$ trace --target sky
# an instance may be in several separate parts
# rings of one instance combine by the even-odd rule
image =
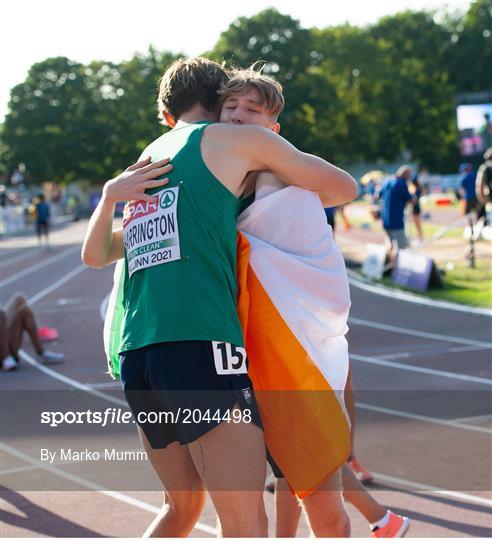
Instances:
[[[380,17],[408,9],[432,9],[446,6],[465,11],[470,4],[469,0],[243,0],[171,0],[85,0],[81,2],[72,0],[1,0],[2,28],[0,35],[0,74],[0,122],[5,117],[11,87],[24,81],[31,65],[52,56],[66,56],[76,61],[87,63],[93,60],[121,61],[132,57],[135,52],[145,52],[152,43],[157,49],[192,55],[200,54],[212,48],[223,31],[239,16],[251,16],[268,7],[272,7],[299,20],[302,26],[323,28],[348,22],[354,25],[374,24]]]

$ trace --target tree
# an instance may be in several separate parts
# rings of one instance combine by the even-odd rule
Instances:
[[[208,55],[213,59],[241,67],[248,67],[258,61],[263,63],[263,72],[273,76],[283,85],[286,104],[286,110],[281,116],[282,134],[301,148],[306,148],[305,141],[306,130],[298,121],[298,115],[304,104],[308,69],[313,62],[312,35],[310,30],[300,28],[299,22],[288,15],[281,14],[275,9],[269,8],[249,18],[241,17],[232,23],[226,31],[222,33],[215,47]]]
[[[84,151],[81,147],[79,133],[82,125],[86,123],[93,113],[88,95],[83,66],[64,57],[57,57],[32,65],[25,82],[16,86],[11,92],[10,111],[5,120],[3,134],[5,153],[4,158],[8,168],[12,169],[20,162],[26,163],[29,176],[38,181],[64,178],[68,180],[84,173],[80,165],[80,158]]]
[[[450,74],[450,82],[455,88],[457,92],[477,92],[492,91],[492,32],[492,3],[487,1],[470,2],[470,6],[464,17],[456,17],[448,20],[448,29],[450,42],[446,61]]]
[[[37,183],[47,180],[68,182],[76,178],[84,178],[99,182],[116,174],[123,168],[134,162],[147,144],[164,132],[165,128],[158,123],[156,102],[159,77],[167,65],[176,58],[171,53],[159,53],[150,48],[147,55],[136,55],[128,61],[118,64],[102,61],[93,61],[87,67],[63,57],[48,59],[31,67],[25,82],[15,87],[11,92],[10,111],[6,118],[2,134],[4,169],[11,170],[21,162],[26,163],[29,178]]]
[[[492,89],[492,32],[492,5],[488,2],[473,2],[465,15],[445,12],[408,11],[380,19],[376,24],[362,28],[346,25],[321,29],[303,29],[298,21],[271,8],[250,17],[240,17],[222,34],[208,57],[246,67],[260,60],[265,73],[272,75],[283,85],[287,107],[280,117],[283,135],[301,149],[315,153],[330,160],[347,164],[355,161],[396,160],[408,149],[413,158],[435,170],[454,171],[458,156],[454,100],[457,93]],[[99,181],[112,176],[136,159],[146,145],[165,131],[157,119],[156,101],[159,75],[178,56],[152,49],[119,64],[97,60],[86,66],[62,57],[48,59],[32,67],[25,81],[12,90],[9,112],[2,127],[2,160],[0,172],[10,171],[21,162],[26,163],[28,173],[34,181],[86,178]]]

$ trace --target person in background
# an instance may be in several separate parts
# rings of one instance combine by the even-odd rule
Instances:
[[[419,244],[423,242],[423,232],[421,218],[421,213],[420,198],[422,194],[422,186],[419,180],[419,175],[415,175],[411,182],[409,192],[413,195],[414,199],[414,204],[412,210],[412,215],[414,224],[417,231],[418,240]]]
[[[49,206],[45,201],[44,195],[42,193],[38,198],[39,201],[36,205],[36,210],[35,214],[36,218],[36,231],[37,233],[39,246],[43,245],[42,244],[42,236],[46,237],[45,238],[45,245],[46,249],[49,249],[49,234],[50,214],[50,210]]]
[[[422,191],[422,195],[429,195],[432,191],[432,184],[428,168],[424,166],[425,167],[421,167],[417,177],[419,183]]]
[[[459,189],[463,202],[463,211],[464,215],[477,210],[476,185],[476,174],[471,163],[462,163],[459,167],[460,176],[459,179]]]
[[[407,164],[398,169],[396,175],[385,180],[382,186],[380,194],[381,206],[381,216],[383,223],[383,227],[387,235],[388,252],[390,253],[390,258],[394,257],[395,251],[407,248],[409,244],[405,231],[404,222],[404,212],[406,205],[414,200],[408,189],[407,182],[412,179],[412,170]]]
[[[349,205],[347,204],[339,206],[339,212],[343,222],[343,231],[347,231],[351,228],[351,224],[346,214],[346,207]]]
[[[8,199],[5,185],[1,184],[0,187],[0,207],[5,207],[7,204]]]
[[[65,354],[45,349],[39,335],[39,331],[33,311],[29,306],[26,297],[20,293],[15,293],[7,303],[4,309],[0,309],[0,363],[2,371],[12,371],[17,369],[19,363],[18,352],[21,347],[24,333],[28,334],[31,340],[33,346],[40,360],[44,364],[54,364],[62,362]]]

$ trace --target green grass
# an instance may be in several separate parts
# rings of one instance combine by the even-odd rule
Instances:
[[[430,222],[422,221],[422,226],[424,235],[424,239],[429,238],[442,229],[443,225],[438,225]],[[445,238],[458,238],[463,239],[463,227],[456,227],[447,231],[443,236]],[[412,231],[415,235],[416,233],[415,227],[412,223]]]
[[[457,265],[454,269],[446,271],[443,277],[445,289],[430,289],[425,293],[420,293],[414,290],[395,286],[392,282],[390,277],[386,277],[381,280],[381,283],[401,290],[408,290],[417,294],[421,294],[433,298],[478,307],[492,308],[492,267],[490,259],[477,260],[475,269],[468,268],[464,265]]]

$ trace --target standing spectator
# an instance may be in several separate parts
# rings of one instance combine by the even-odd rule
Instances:
[[[50,212],[49,205],[45,201],[44,195],[42,194],[38,196],[39,201],[36,205],[36,230],[38,238],[38,242],[41,247],[42,241],[42,234],[45,238],[45,245],[46,249],[49,249],[49,230]]]
[[[462,163],[459,167],[460,176],[459,179],[459,189],[461,197],[464,202],[463,208],[465,215],[476,209],[477,203],[475,182],[476,184],[476,174],[471,163]]]
[[[381,202],[381,215],[384,229],[387,235],[388,250],[391,254],[395,250],[408,248],[408,241],[404,227],[404,212],[406,204],[413,201],[408,189],[407,182],[412,179],[412,169],[408,166],[404,165],[398,169],[395,177],[390,177],[383,183],[380,194]]]
[[[485,209],[484,205],[479,204],[477,199],[476,184],[477,173],[473,168],[472,163],[462,163],[459,168],[461,174],[460,179],[460,193],[464,202],[463,205],[463,211],[465,215],[475,212],[477,222],[483,217],[485,216]],[[470,226],[473,226],[473,220],[470,215]]]
[[[8,197],[7,196],[5,185],[0,185],[0,207],[5,207],[7,204]]]

